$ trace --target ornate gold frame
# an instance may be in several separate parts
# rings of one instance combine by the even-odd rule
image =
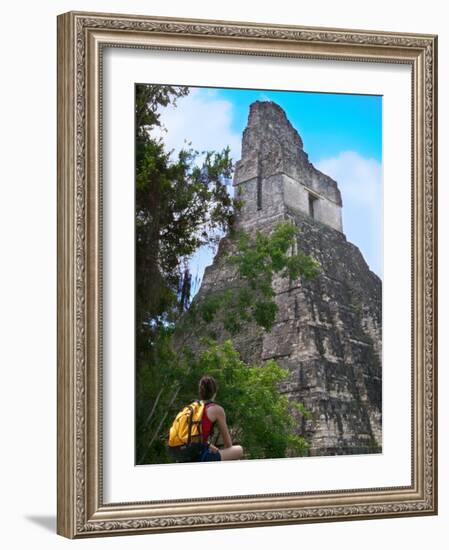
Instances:
[[[240,527],[296,523],[437,514],[436,367],[437,335],[436,128],[437,36],[429,35],[314,28],[246,23],[71,12],[58,16],[58,509],[57,532],[69,538],[184,530]],[[101,296],[102,284],[101,241],[101,67],[102,49],[105,45],[117,47],[150,48],[261,55],[404,63],[412,67],[413,172],[412,191],[412,429],[412,485],[405,487],[264,496],[227,497],[146,503],[104,504],[102,496],[102,377],[102,345]]]

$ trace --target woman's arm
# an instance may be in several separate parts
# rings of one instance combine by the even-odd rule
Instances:
[[[223,440],[224,448],[232,447],[232,441],[226,421],[226,417],[224,409],[220,405],[215,405],[208,409],[208,415],[211,421],[216,421],[219,427],[220,433]]]

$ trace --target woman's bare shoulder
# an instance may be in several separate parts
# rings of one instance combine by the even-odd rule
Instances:
[[[215,420],[219,418],[224,416],[224,410],[222,406],[216,403],[211,403],[207,408],[207,413],[210,420]]]

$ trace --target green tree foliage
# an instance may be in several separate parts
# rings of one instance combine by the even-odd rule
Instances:
[[[135,127],[136,157],[136,214],[136,333],[138,341],[138,364],[150,351],[147,347],[162,324],[173,323],[181,311],[187,307],[190,299],[190,275],[186,269],[186,261],[200,246],[216,244],[219,234],[229,229],[237,202],[229,196],[226,186],[233,169],[229,147],[220,152],[199,152],[190,148],[181,150],[174,160],[171,151],[166,150],[162,139],[153,136],[152,130],[161,129],[161,110],[187,94],[189,88],[183,87],[148,85],[136,85],[136,123]]]
[[[320,266],[316,260],[300,251],[295,254],[290,254],[297,237],[297,230],[294,224],[289,222],[281,222],[276,225],[271,233],[257,231],[254,238],[244,231],[234,233],[235,251],[228,254],[228,262],[236,267],[237,274],[235,287],[220,291],[211,292],[201,303],[192,303],[188,318],[196,322],[198,314],[205,323],[211,323],[215,317],[219,317],[222,325],[231,335],[237,334],[245,323],[253,322],[267,330],[271,330],[278,308],[274,300],[273,279],[274,275],[295,280],[300,276],[307,280],[319,274]]]
[[[217,400],[225,409],[233,440],[243,445],[246,458],[283,458],[289,452],[295,456],[306,455],[309,446],[304,438],[295,434],[297,418],[308,414],[300,404],[293,404],[283,395],[279,393],[278,384],[288,377],[288,373],[271,360],[260,364],[249,364],[244,362],[230,339],[221,344],[210,340],[201,354],[195,354],[187,346],[179,353],[174,353],[167,340],[159,345],[158,366],[164,373],[157,397],[157,401],[153,399],[146,421],[146,437],[141,440],[137,456],[137,463],[162,463],[171,461],[165,449],[168,430],[176,414],[185,404],[198,398],[198,379],[205,374],[213,376],[218,381],[219,393]],[[296,411],[296,415],[292,415],[292,406]]]
[[[245,450],[245,458],[281,458],[286,456],[288,450],[295,456],[303,456],[307,451],[309,446],[303,437],[295,435],[294,431],[298,422],[292,414],[288,398],[279,393],[279,384],[288,377],[288,372],[280,367],[272,360],[259,364],[248,364],[242,361],[238,352],[234,347],[230,339],[220,345],[212,341],[206,351],[201,354],[195,367],[195,371],[214,376],[219,386],[219,393],[217,400],[225,409],[228,423],[231,427],[233,440],[241,444]],[[299,404],[295,406],[298,414],[304,415],[304,410]]]
[[[172,333],[178,318],[189,305],[191,280],[186,260],[203,245],[216,246],[220,234],[229,231],[238,202],[229,196],[226,185],[232,174],[233,167],[228,147],[219,152],[211,151],[199,152],[188,146],[176,155],[166,149],[162,138],[156,136],[156,131],[163,132],[161,117],[162,110],[188,94],[189,88],[157,85],[137,85],[135,91],[135,124],[136,170],[135,192],[136,262],[135,330],[136,338],[136,425],[137,457],[142,456],[142,441],[151,442],[153,425],[154,414],[169,404],[164,399],[173,381],[180,378],[181,360],[170,352]]]
[[[157,353],[152,364],[147,365],[144,387],[153,391],[153,396],[148,395],[147,403],[152,403],[150,413],[139,427],[138,450],[139,463],[169,461],[164,450],[168,429],[177,411],[189,401],[197,398],[198,379],[205,374],[213,375],[220,383],[219,401],[225,408],[234,437],[243,444],[248,457],[268,458],[285,457],[288,452],[300,457],[308,448],[306,441],[294,433],[298,417],[307,413],[301,405],[289,403],[287,398],[279,393],[278,386],[289,374],[273,361],[252,365],[242,361],[230,339],[220,346],[213,340],[215,334],[207,328],[217,323],[222,324],[232,335],[239,331],[243,322],[252,322],[264,330],[271,330],[277,309],[271,284],[275,273],[287,278],[313,277],[319,272],[319,263],[301,253],[295,256],[290,253],[296,234],[293,224],[286,222],[276,226],[271,234],[256,233],[255,237],[234,232],[235,252],[227,257],[236,267],[237,288],[208,294],[198,305],[194,301],[175,328],[160,328],[158,341],[154,343]],[[204,351],[199,355],[190,351],[189,344],[192,338],[202,339]]]

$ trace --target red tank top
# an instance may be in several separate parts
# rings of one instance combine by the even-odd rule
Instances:
[[[203,442],[206,443],[208,442],[208,439],[214,423],[209,418],[207,414],[207,410],[210,406],[215,404],[213,403],[206,403],[202,418],[202,426]]]

